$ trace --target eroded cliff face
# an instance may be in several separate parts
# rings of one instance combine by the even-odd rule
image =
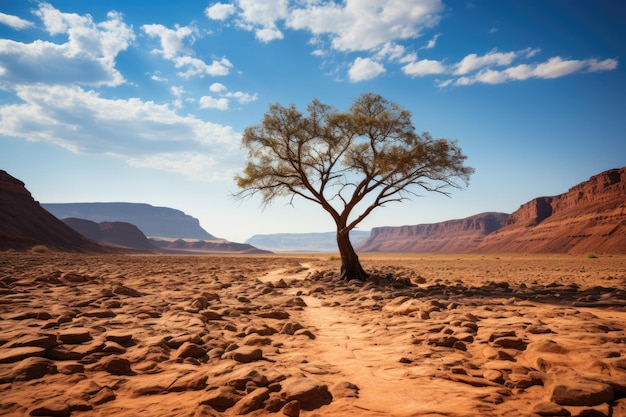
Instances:
[[[437,223],[395,227],[381,227],[372,229],[370,237],[356,249],[359,251],[370,252],[377,252],[458,253],[468,252],[476,249],[485,236],[502,227],[509,215],[504,213],[482,213],[470,217]]]
[[[553,197],[541,197],[524,204],[508,218],[504,227],[491,234],[477,247],[476,252],[516,252],[539,253],[626,253],[626,167],[603,172],[571,188],[568,192]]]
[[[103,248],[79,234],[42,208],[38,202],[34,200],[30,193],[25,187],[23,182],[13,177],[4,171],[0,170],[0,250],[12,249],[19,250],[27,250],[36,245],[44,245],[52,249],[68,251],[103,251]]]

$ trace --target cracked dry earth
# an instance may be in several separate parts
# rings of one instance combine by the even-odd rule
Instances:
[[[337,282],[338,263],[324,255],[207,256],[32,254],[8,252],[0,254],[0,416],[225,416],[229,415],[326,416],[626,416],[626,256],[605,256],[593,260],[582,256],[459,256],[379,255],[361,256],[366,269],[374,274],[369,282]]]

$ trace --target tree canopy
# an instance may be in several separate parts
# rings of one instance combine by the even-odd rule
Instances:
[[[294,198],[298,196],[318,204],[332,216],[337,228],[337,241],[342,260],[342,279],[363,279],[367,277],[349,240],[349,233],[375,209],[388,203],[403,201],[421,190],[447,194],[450,187],[457,188],[467,185],[473,169],[464,165],[467,158],[454,140],[432,138],[429,133],[416,134],[409,111],[377,94],[367,93],[358,97],[347,111],[341,112],[334,107],[314,100],[308,105],[305,115],[293,105],[287,107],[277,104],[271,105],[260,124],[246,128],[243,135],[242,144],[248,151],[248,160],[242,173],[234,177],[241,191],[234,195],[239,199],[260,193],[264,206],[280,197]]]

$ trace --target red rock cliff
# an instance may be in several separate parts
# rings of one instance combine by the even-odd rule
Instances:
[[[455,253],[467,252],[476,249],[485,236],[500,228],[508,217],[506,213],[484,213],[465,218],[437,223],[395,227],[381,227],[373,229],[369,238],[357,248],[358,251],[371,252],[378,252]]]
[[[14,249],[19,250],[27,250],[38,244],[47,246],[51,249],[70,251],[104,251],[101,247],[73,230],[41,207],[39,203],[33,199],[30,193],[25,187],[23,182],[13,177],[4,171],[0,170],[0,250]]]
[[[573,187],[567,192],[557,196],[537,198],[524,204],[510,216],[504,227],[486,237],[475,251],[480,252],[574,253],[596,252],[601,253],[626,253],[626,167],[603,172]]]

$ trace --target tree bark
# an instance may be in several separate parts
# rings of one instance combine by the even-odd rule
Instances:
[[[364,281],[368,278],[368,274],[365,272],[353,247],[349,237],[349,230],[344,229],[343,229],[337,231],[337,242],[341,258],[341,274],[340,279],[348,281],[355,279],[360,281]]]

